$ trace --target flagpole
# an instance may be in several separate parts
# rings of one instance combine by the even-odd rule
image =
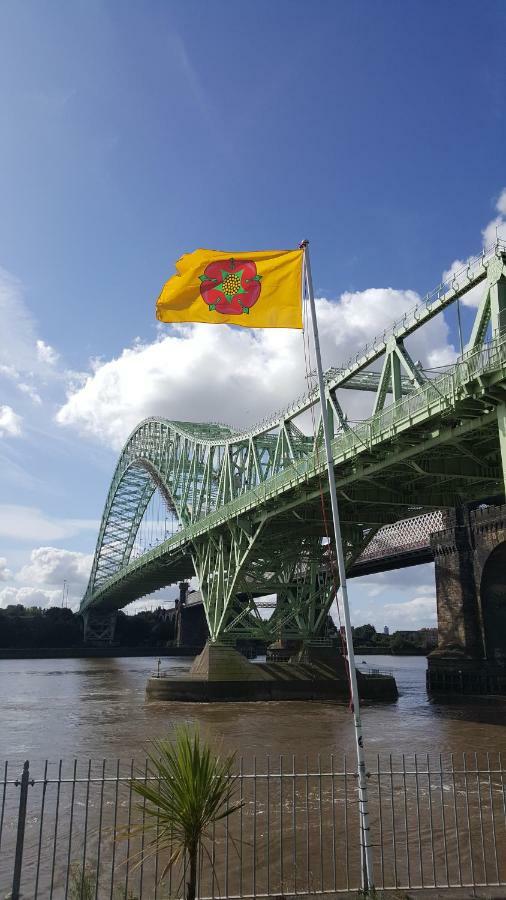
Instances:
[[[347,588],[347,583],[333,460],[323,373],[309,253],[309,243],[306,239],[299,245],[304,252],[304,269],[311,314],[324,438],[336,551],[344,615],[347,651],[355,734],[358,780],[360,828],[361,840],[363,889],[368,890],[374,886],[374,880],[368,806],[368,795],[366,767],[357,680]]]

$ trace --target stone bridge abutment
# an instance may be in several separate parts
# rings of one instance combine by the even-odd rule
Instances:
[[[429,657],[428,686],[435,690],[456,690],[464,692],[495,693],[506,693],[506,504],[469,510],[465,508],[458,509],[451,517],[447,529],[433,535],[431,541],[435,562],[439,646]]]

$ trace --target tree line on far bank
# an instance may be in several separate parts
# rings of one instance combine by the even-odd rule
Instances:
[[[0,648],[64,648],[78,647],[83,644],[83,619],[69,608],[51,607],[44,609],[19,605],[11,605],[4,609],[0,609]],[[152,611],[140,612],[134,615],[127,615],[119,610],[118,614],[115,639],[121,646],[130,647],[147,646],[151,647],[164,646],[170,641],[174,640],[174,621],[172,616],[168,616],[166,610],[160,609]]]
[[[68,608],[54,607],[43,609],[18,605],[11,605],[4,609],[0,608],[0,649],[19,648],[67,648],[83,646],[83,623],[81,617]],[[160,608],[153,611],[143,611],[131,616],[118,611],[115,640],[121,647],[164,647],[175,640],[175,619],[168,611]],[[367,624],[353,628],[355,652],[362,653],[424,654],[437,646],[437,629],[424,629],[409,631],[398,631],[391,635],[376,631],[374,625]]]
[[[368,624],[352,628],[355,652],[367,654],[367,653],[408,655],[427,654],[437,646],[437,628],[424,628],[416,630],[397,631],[392,634],[386,634],[382,632],[377,632],[374,626]]]

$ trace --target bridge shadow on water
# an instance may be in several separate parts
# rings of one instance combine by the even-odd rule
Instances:
[[[479,724],[502,725],[506,729],[506,698],[492,695],[476,697],[471,696],[451,695],[444,698],[438,695],[429,698],[428,702],[430,706],[431,715],[446,719],[453,719],[457,721],[475,722]]]

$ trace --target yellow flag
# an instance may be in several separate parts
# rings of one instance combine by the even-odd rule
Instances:
[[[241,252],[233,253],[201,249],[181,257],[176,264],[177,273],[164,284],[156,305],[156,317],[163,322],[202,322],[264,328],[302,328],[302,297],[301,293],[303,250]]]

